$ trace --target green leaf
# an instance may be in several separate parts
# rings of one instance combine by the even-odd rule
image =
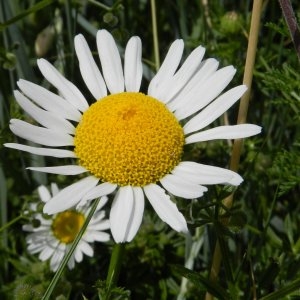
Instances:
[[[298,289],[299,289],[300,285],[300,278],[297,279],[279,290],[261,298],[260,300],[275,300],[282,299],[282,297],[286,296]]]
[[[223,300],[230,299],[230,296],[225,289],[215,282],[212,282],[208,279],[196,272],[179,265],[172,265],[171,268],[176,272],[182,276],[188,279],[193,283],[198,286],[198,285],[202,285],[209,293],[221,300],[225,299]]]

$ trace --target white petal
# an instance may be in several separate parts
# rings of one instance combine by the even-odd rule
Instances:
[[[43,185],[42,185],[38,187],[38,191],[39,197],[41,200],[41,201],[46,202],[50,200],[52,196],[51,195],[48,189]]]
[[[170,196],[166,194],[164,189],[155,184],[149,184],[143,188],[144,191],[149,201],[160,218],[176,231],[181,232],[187,233],[188,231],[187,225],[186,221],[184,217],[179,211],[175,203],[170,200]]]
[[[65,254],[65,252],[63,251],[56,250],[53,255],[50,261],[50,267],[53,272],[56,272]]]
[[[81,114],[76,108],[61,97],[55,94],[40,86],[26,80],[20,79],[17,83],[22,92],[37,104],[41,107],[48,111],[50,111],[64,118],[75,121],[79,121],[81,117]]]
[[[173,174],[166,174],[160,181],[163,186],[167,191],[176,196],[185,198],[186,199],[190,199],[197,198],[203,196],[203,193],[207,191],[207,188],[194,183],[195,182],[190,182]]]
[[[166,103],[174,97],[188,83],[195,74],[196,70],[198,69],[205,52],[205,48],[200,46],[193,50],[193,51],[187,58],[183,64],[180,68],[170,80],[163,82],[158,94],[155,96],[159,99],[162,99],[163,102]]]
[[[129,242],[134,238],[137,233],[138,229],[139,229],[142,222],[144,210],[144,195],[142,189],[139,187],[133,187],[134,197],[134,201],[132,217],[129,224],[128,232],[126,241]]]
[[[56,183],[51,183],[51,190],[52,196],[55,196],[57,193],[58,195],[59,189]]]
[[[46,246],[41,252],[39,255],[39,259],[43,261],[45,261],[49,259],[53,254],[54,253],[54,249],[48,246]]]
[[[98,232],[96,231],[92,233],[88,232],[84,237],[84,239],[88,241],[88,242],[92,242],[96,241],[101,242],[106,242],[110,240],[110,235],[108,233],[104,232]],[[87,235],[89,235],[88,239],[87,240]]]
[[[79,62],[80,71],[84,81],[90,91],[96,100],[99,100],[107,95],[106,85],[102,76],[99,69],[96,64],[89,47],[83,35],[80,34],[75,37],[75,49]]]
[[[113,184],[106,182],[96,186],[87,193],[82,199],[82,204],[85,203],[90,200],[101,197],[107,195],[111,194],[116,188],[117,186],[117,184]]]
[[[68,158],[66,157],[74,158],[76,157],[75,153],[73,151],[61,149],[57,149],[41,148],[24,145],[15,143],[7,143],[3,146],[10,148],[19,150],[27,152],[38,155],[46,156],[50,156],[60,158]]]
[[[91,224],[90,222],[89,226],[89,231],[94,232],[106,230],[110,228],[110,224],[109,220],[105,219],[105,220],[98,221],[98,223]],[[104,214],[105,216],[105,213]]]
[[[72,270],[75,266],[75,261],[74,252],[69,259],[68,263],[67,264],[69,269]]]
[[[237,70],[232,67],[234,66],[228,66],[221,69],[216,72],[206,80],[199,86],[197,88],[196,95],[194,95],[189,99],[185,99],[186,105],[180,109],[175,112],[175,114],[179,120],[181,120],[193,114],[201,109],[211,102],[214,98],[218,96],[230,82]]]
[[[148,89],[148,95],[149,95],[155,98],[159,98],[156,96],[159,95],[161,84],[162,83],[171,78],[174,74],[179,65],[182,55],[184,47],[184,44],[182,40],[177,40],[172,43],[172,44],[169,49],[167,54],[160,68],[157,73],[153,78],[150,83]]]
[[[62,190],[49,201],[45,205],[43,209],[44,213],[50,214],[54,214],[63,211],[72,207],[76,205],[87,192],[98,184],[99,179],[93,176],[89,176],[67,187]]]
[[[81,248],[80,250],[78,246],[75,250],[74,256],[76,261],[77,262],[81,262],[83,259],[83,254],[81,250]]]
[[[103,73],[104,78],[108,88],[111,93],[119,93],[124,91],[124,79],[121,61],[120,55],[118,49],[114,40],[112,36],[108,31],[104,30],[99,30],[97,33],[97,45]]]
[[[88,109],[89,105],[82,94],[76,86],[68,80],[51,64],[47,60],[43,59],[38,59],[37,64],[41,72],[46,79],[54,86],[55,86],[65,99],[75,107],[79,110],[83,112]]]
[[[189,81],[183,89],[179,91],[179,93],[173,98],[171,102],[167,103],[168,108],[172,111],[174,111],[179,108],[185,107],[190,100],[196,97],[197,97],[197,91],[199,86],[217,70],[219,63],[217,60],[210,58],[201,63],[199,69],[196,73]]]
[[[14,134],[20,137],[36,143],[48,146],[66,146],[74,144],[73,137],[65,133],[58,132],[51,129],[35,126],[21,120],[11,119],[9,127]]]
[[[83,253],[88,256],[92,257],[94,253],[93,249],[88,243],[83,240],[81,240],[80,243],[80,248]]]
[[[140,88],[143,72],[141,57],[142,57],[142,52],[141,47],[142,49],[141,41],[139,37],[133,37],[128,41],[125,52],[124,65],[124,74],[126,91],[129,92],[138,92]]]
[[[34,171],[49,173],[53,174],[66,175],[76,175],[88,172],[85,168],[80,166],[74,165],[64,165],[66,166],[48,167],[28,167],[27,169]]]
[[[172,173],[184,179],[195,183],[207,185],[212,184],[228,184],[236,186],[240,184],[243,180],[240,175],[230,170],[218,167],[200,164],[195,162],[186,161],[182,162],[173,169]]]
[[[125,187],[120,187],[113,201],[112,206],[110,211],[110,215],[109,219],[110,219],[111,232],[114,239],[116,243],[122,243],[127,241],[131,220],[133,218],[134,208],[134,197],[133,188],[130,186],[123,186]]]
[[[93,220],[97,215],[97,217],[104,212],[102,211],[100,212],[101,209],[105,206],[108,201],[108,197],[106,195],[108,195],[107,193],[105,196],[102,196],[97,206],[94,216],[92,220],[93,222]],[[102,220],[102,217],[101,218]]]
[[[183,129],[185,134],[200,130],[214,121],[232,106],[244,93],[247,89],[246,85],[241,85],[230,90],[220,96],[204,109],[189,121],[186,124]]]
[[[197,142],[213,140],[222,139],[237,139],[249,137],[260,133],[261,131],[261,127],[256,125],[250,124],[238,124],[240,125],[225,126],[221,126],[210,129],[197,133],[193,134],[185,138],[185,144],[188,144]]]
[[[72,134],[75,132],[75,128],[70,122],[63,118],[59,117],[56,115],[50,112],[48,112],[40,108],[35,105],[27,98],[18,91],[14,91],[14,95],[18,103],[23,109],[26,112],[34,119],[43,126],[48,128],[51,129],[66,133]]]

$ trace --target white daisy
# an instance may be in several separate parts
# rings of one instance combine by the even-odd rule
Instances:
[[[32,218],[39,221],[39,226],[37,227],[30,224],[23,225],[23,230],[31,233],[25,238],[28,245],[28,251],[32,254],[39,253],[39,259],[43,261],[50,259],[50,266],[51,270],[56,271],[64,257],[68,252],[73,242],[85,221],[90,211],[91,207],[86,205],[77,210],[71,209],[52,215],[51,218],[44,218],[42,214],[38,212],[36,203],[31,203],[30,208],[33,212]],[[108,199],[106,196],[103,196],[100,201],[92,218],[89,223],[87,228],[69,260],[68,265],[69,269],[74,269],[75,262],[81,262],[84,254],[88,256],[92,257],[94,253],[93,249],[90,244],[96,241],[103,242],[107,242],[110,238],[109,234],[103,231],[109,229],[109,220],[104,218],[106,213],[100,209],[104,206]],[[51,194],[45,186],[38,187],[38,193],[41,200],[46,203],[54,196],[60,193],[56,184],[51,184]]]
[[[257,134],[262,130],[259,126],[248,124],[229,126],[221,126],[210,129],[205,129],[233,105],[246,92],[246,86],[241,85],[220,94],[232,79],[236,71],[231,65],[217,70],[218,62],[213,58],[202,60],[205,50],[201,45],[191,53],[179,68],[185,43],[181,40],[177,40],[172,44],[160,69],[150,82],[147,94],[139,93],[142,78],[141,41],[138,37],[132,37],[127,44],[124,57],[124,69],[114,38],[105,30],[99,30],[97,34],[97,43],[102,72],[98,68],[84,37],[80,34],[75,37],[75,47],[82,78],[96,101],[91,106],[76,86],[65,78],[45,59],[38,59],[38,66],[42,74],[59,92],[59,96],[33,83],[23,80],[17,82],[22,93],[15,91],[16,100],[27,113],[42,126],[37,126],[15,119],[11,119],[10,128],[18,136],[47,147],[35,147],[13,143],[5,146],[40,155],[62,158],[77,158],[72,165],[49,167],[30,167],[31,170],[58,174],[73,175],[87,173],[86,177],[67,187],[45,204],[44,212],[50,214],[66,210],[75,205],[82,205],[88,201],[116,191],[110,212],[111,231],[116,243],[131,241],[136,234],[142,221],[145,197],[147,198],[160,218],[178,232],[188,232],[186,220],[168,194],[189,199],[201,197],[207,189],[204,185],[219,184],[239,185],[243,180],[238,174],[226,169],[182,160],[183,147],[187,144],[211,140],[244,138]],[[69,147],[64,149],[56,147]]]

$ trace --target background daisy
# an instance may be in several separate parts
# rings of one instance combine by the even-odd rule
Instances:
[[[28,250],[31,254],[39,254],[39,259],[43,261],[50,260],[50,267],[52,271],[56,271],[64,257],[67,253],[85,221],[90,209],[89,205],[82,206],[79,210],[70,209],[47,218],[41,213],[37,211],[37,203],[31,203],[30,208],[32,215],[32,219],[33,223],[29,224],[23,225],[23,230],[31,233],[26,238]],[[107,197],[102,197],[91,220],[90,221],[87,228],[69,260],[68,265],[69,269],[73,269],[76,262],[81,262],[84,254],[91,257],[95,254],[90,244],[96,241],[101,242],[105,242],[109,241],[110,237],[108,233],[103,231],[109,229],[109,221],[105,218],[105,212],[101,210],[107,201]],[[38,187],[38,193],[41,200],[46,203],[59,192],[57,185],[53,183],[51,185],[51,194],[45,186]],[[37,220],[39,224],[37,226],[33,225]]]

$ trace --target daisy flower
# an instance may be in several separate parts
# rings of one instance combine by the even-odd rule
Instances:
[[[17,119],[11,119],[10,129],[18,136],[46,147],[35,147],[14,143],[5,144],[8,147],[29,152],[34,154],[62,158],[74,158],[74,164],[49,167],[30,167],[31,170],[66,175],[75,175],[86,173],[86,177],[65,188],[45,204],[44,212],[50,214],[60,212],[76,205],[80,206],[93,199],[114,193],[114,197],[109,216],[112,235],[117,243],[131,241],[136,234],[142,221],[145,197],[147,198],[160,218],[178,232],[188,232],[186,220],[170,197],[170,194],[188,199],[201,197],[207,189],[204,185],[219,184],[239,185],[243,180],[238,174],[226,169],[205,165],[190,161],[181,161],[185,145],[211,140],[244,138],[260,133],[261,127],[250,124],[206,128],[232,106],[246,91],[246,86],[240,85],[221,94],[232,79],[236,71],[231,65],[218,70],[218,61],[212,58],[202,60],[205,50],[201,45],[195,49],[179,67],[185,45],[182,40],[174,40],[160,68],[149,84],[147,94],[139,92],[143,73],[141,57],[141,39],[135,36],[128,41],[124,55],[124,67],[116,44],[111,34],[104,30],[98,30],[97,35],[97,44],[102,70],[99,69],[84,37],[80,34],[75,37],[75,48],[82,78],[95,100],[91,105],[76,86],[59,73],[56,68],[44,59],[39,59],[37,63],[42,75],[59,91],[57,95],[36,84],[23,80],[18,80],[18,86],[21,91],[15,91],[15,97],[20,106],[42,126],[36,126]]]
[[[73,242],[85,221],[90,211],[90,206],[86,205],[77,210],[69,209],[53,215],[49,218],[45,218],[42,214],[38,212],[36,203],[30,203],[30,209],[33,213],[32,218],[39,221],[39,226],[37,227],[30,224],[23,225],[23,230],[31,233],[26,238],[28,250],[31,254],[39,253],[39,259],[43,261],[50,259],[50,267],[52,271],[56,271],[64,257],[68,252]],[[92,257],[94,253],[93,249],[90,244],[96,241],[103,242],[107,242],[110,238],[109,234],[102,231],[109,229],[109,220],[104,219],[105,213],[101,209],[109,199],[104,195],[100,201],[92,218],[89,223],[87,228],[69,260],[68,265],[69,269],[74,269],[75,262],[81,262],[84,254],[88,256]],[[57,185],[53,183],[51,185],[51,194],[45,186],[38,186],[38,193],[41,200],[46,203],[54,196],[59,193]]]

